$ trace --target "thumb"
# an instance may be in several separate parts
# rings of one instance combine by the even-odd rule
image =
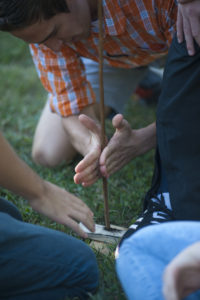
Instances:
[[[100,135],[101,131],[100,129],[100,125],[96,123],[93,119],[83,114],[79,115],[79,120],[83,126],[84,126],[93,133],[99,135]]]
[[[126,122],[128,121],[124,119],[122,114],[117,114],[112,120],[113,127],[117,130],[123,130],[125,128],[130,128],[130,126],[128,122]]]

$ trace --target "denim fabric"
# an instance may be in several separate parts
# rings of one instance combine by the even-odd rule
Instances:
[[[66,234],[57,231],[23,222],[16,219],[4,212],[0,212],[0,299],[19,300],[57,300],[77,296],[81,299],[86,299],[89,292],[94,292],[98,285],[98,269],[95,256],[91,249],[83,242]]]
[[[6,213],[10,215],[14,218],[22,221],[22,216],[20,212],[16,206],[14,204],[7,200],[3,198],[0,198],[0,212],[2,212]]]
[[[179,221],[177,222],[170,222],[146,227],[138,231],[129,238],[125,240],[120,249],[118,258],[116,261],[116,265],[117,273],[128,299],[131,300],[164,300],[162,292],[162,280],[163,272],[168,263],[181,251],[193,243],[200,241],[200,222],[191,221],[191,222],[186,221],[184,222]],[[188,300],[200,300],[200,291],[196,292],[186,298]]]

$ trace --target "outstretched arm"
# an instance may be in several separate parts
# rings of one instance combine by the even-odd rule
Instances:
[[[200,288],[200,242],[196,242],[198,243],[193,244],[184,250],[173,259],[169,264],[165,270],[164,274],[163,283],[163,292],[166,300],[179,300],[183,299]]]
[[[87,236],[80,228],[77,222],[82,222],[92,231],[94,231],[93,212],[79,199],[65,190],[49,182],[43,180],[20,159],[5,139],[1,133],[0,134],[0,185],[5,188],[27,199],[32,207],[37,211],[57,222],[65,225],[69,227],[81,236],[85,238]]]

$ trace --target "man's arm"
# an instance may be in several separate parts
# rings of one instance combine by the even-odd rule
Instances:
[[[81,60],[73,49],[69,47],[65,47],[65,57],[57,55],[47,48],[42,48],[36,45],[31,45],[32,53],[34,61],[44,87],[52,94],[51,108],[62,116],[62,124],[64,129],[70,137],[70,141],[77,152],[81,153],[84,157],[82,161],[75,168],[76,174],[74,178],[75,183],[81,184],[84,186],[88,186],[94,183],[100,177],[99,160],[101,151],[100,138],[100,131],[94,111],[94,93],[92,92],[90,83],[86,79],[84,69]],[[134,147],[132,158],[133,158],[148,151],[152,148],[151,141],[152,136],[151,131],[155,133],[153,127],[151,128],[146,128],[136,131],[135,130]],[[53,58],[48,60],[43,59],[45,56]],[[66,63],[62,69],[59,65],[63,66],[63,59]],[[110,160],[113,162],[115,158],[111,155]],[[105,163],[107,169],[111,162]],[[85,117],[77,115],[81,113],[86,115]],[[115,142],[111,144],[111,148],[115,147]],[[117,170],[111,170],[109,174],[110,174]],[[146,146],[146,140],[150,141]],[[119,161],[116,157],[116,162],[120,162]],[[108,147],[110,150],[110,143]],[[127,162],[125,161],[123,165]]]
[[[27,199],[32,207],[37,211],[57,222],[66,225],[75,231],[75,232],[83,237],[88,237],[80,228],[76,221],[84,223],[91,231],[94,231],[93,212],[79,199],[65,190],[55,185],[40,178],[34,171],[29,168],[30,167],[18,157],[12,148],[0,132],[0,185],[5,188]]]
[[[31,45],[31,51],[35,65],[41,80],[45,88],[51,95],[51,109],[62,117],[62,125],[67,134],[70,138],[70,142],[75,150],[86,158],[86,164],[93,168],[93,172],[92,177],[98,179],[99,175],[98,161],[100,154],[100,141],[99,136],[95,135],[86,127],[81,124],[79,120],[79,114],[83,113],[97,121],[94,108],[95,104],[95,97],[91,85],[87,80],[85,74],[84,66],[81,59],[73,49],[65,45],[65,50],[63,55],[54,53],[48,48],[37,45]],[[87,159],[88,157],[92,157],[92,161]],[[49,59],[43,59],[47,57]]]
[[[95,103],[95,95],[89,82],[86,77],[84,65],[77,52],[70,47],[65,45],[63,52],[55,53],[45,46],[35,44],[30,46],[31,52],[36,69],[40,79],[44,87],[51,96],[50,99],[51,110],[64,118],[75,115],[80,114],[83,109],[90,105]]]

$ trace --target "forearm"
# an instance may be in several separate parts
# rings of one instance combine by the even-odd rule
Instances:
[[[147,152],[156,147],[156,123],[154,122],[146,127],[136,130],[132,130],[132,142],[134,149],[137,145],[138,153],[138,156],[143,154]],[[136,146],[135,144],[137,140],[137,144]]]
[[[45,188],[45,182],[22,161],[16,154],[12,148],[5,139],[0,132],[0,154],[1,152],[0,159],[0,185],[5,188],[25,198],[30,201],[35,198],[39,198],[42,195]]]
[[[82,222],[89,230],[94,231],[93,214],[87,206],[79,199],[65,190],[60,188],[53,184],[42,179],[18,157],[11,147],[0,133],[0,181],[0,185],[5,188],[10,190],[15,193],[22,196],[28,200],[33,209],[57,222],[65,225],[73,229],[77,233],[86,239],[87,235],[80,229],[77,222]]]
[[[71,142],[73,146],[78,152],[84,156],[88,153],[88,149],[91,139],[91,133],[88,129],[83,126],[79,120],[79,115],[75,115],[64,118],[62,120],[63,127],[64,129],[70,137]],[[95,114],[93,105],[90,105],[81,111],[81,113],[82,113],[89,117],[98,122]]]

